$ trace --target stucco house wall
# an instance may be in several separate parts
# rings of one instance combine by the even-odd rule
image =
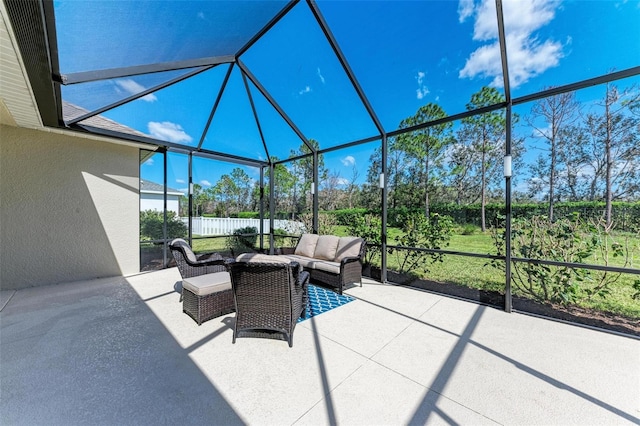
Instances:
[[[139,272],[139,152],[137,148],[91,140],[73,136],[0,125],[0,289],[14,289],[109,276],[126,275]]]

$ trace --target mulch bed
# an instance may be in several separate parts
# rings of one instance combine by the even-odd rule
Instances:
[[[559,305],[538,302],[513,295],[512,300],[513,310],[525,313],[530,313],[546,317],[594,327],[605,330],[640,337],[640,319],[627,317],[607,312],[578,307],[566,307]],[[399,285],[419,288],[434,292],[470,300],[504,309],[504,295],[497,292],[474,289],[450,283],[419,279],[406,275],[388,271],[387,275],[388,281]],[[365,270],[365,275],[377,280],[381,280],[381,272],[377,267],[370,270]]]

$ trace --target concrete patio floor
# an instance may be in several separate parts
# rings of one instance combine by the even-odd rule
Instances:
[[[212,424],[319,425],[482,424],[581,425],[638,424],[640,420],[640,344],[639,340],[501,310],[412,289],[366,281],[363,287],[347,290],[357,300],[298,324],[291,349],[284,341],[242,338],[231,344],[234,313],[198,325],[182,312],[179,293],[181,278],[176,268],[128,277],[78,282],[0,293],[0,424],[37,425],[81,425]]]

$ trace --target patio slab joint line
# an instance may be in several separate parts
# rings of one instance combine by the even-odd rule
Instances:
[[[325,401],[329,396],[352,376],[364,366],[364,363],[353,370],[353,371],[326,393],[324,394],[322,398],[315,403],[307,410],[303,413],[291,424],[295,424],[294,425],[302,419],[317,406]],[[367,359],[371,362],[373,360]],[[358,352],[353,351],[356,353]]]
[[[5,308],[17,292],[17,290],[5,290],[3,291],[11,292],[10,296],[7,299],[0,307],[0,313]]]
[[[410,319],[409,324],[401,330],[392,338],[384,345],[377,351],[368,358],[371,360],[379,353],[384,349],[416,322],[416,318],[405,316]],[[420,318],[442,301],[442,298],[438,298],[435,303],[430,306],[423,312],[416,317]],[[357,300],[362,300],[360,299],[356,297]]]

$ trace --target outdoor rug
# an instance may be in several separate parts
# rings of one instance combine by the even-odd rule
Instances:
[[[356,299],[345,294],[341,295],[325,288],[309,284],[308,287],[309,305],[307,309],[305,317],[298,318],[298,322],[300,322],[355,300]]]

